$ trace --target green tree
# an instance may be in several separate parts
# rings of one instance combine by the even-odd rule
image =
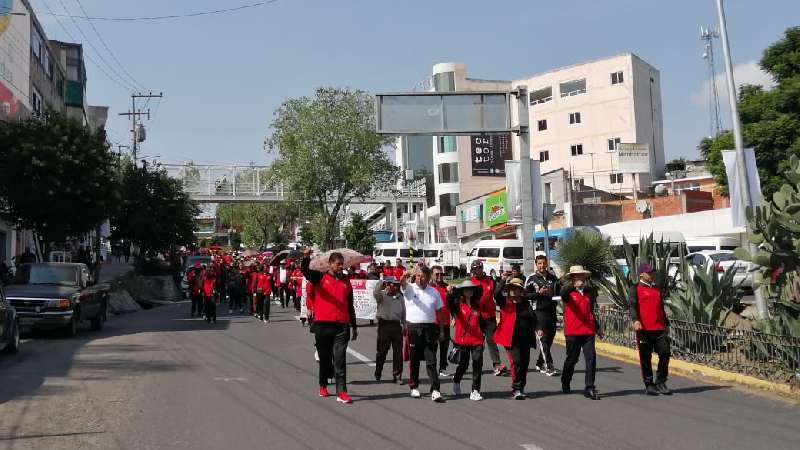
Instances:
[[[184,191],[182,181],[168,177],[166,171],[151,168],[146,165],[139,167],[129,164],[124,167],[121,191],[122,197],[119,207],[111,218],[113,238],[129,240],[138,246],[142,253],[166,251],[174,246],[187,245],[195,242],[194,233],[195,227],[194,218],[200,210]]]
[[[266,141],[267,150],[277,153],[278,158],[272,166],[275,177],[286,185],[293,199],[308,203],[319,216],[315,224],[318,234],[317,242],[324,248],[330,248],[335,238],[341,210],[353,200],[368,195],[375,186],[391,186],[397,175],[397,170],[388,159],[382,148],[392,140],[375,132],[374,111],[374,99],[363,91],[332,88],[318,88],[313,97],[304,97],[287,100],[275,113],[275,118],[271,125],[273,133]]]
[[[261,247],[270,244],[279,246],[287,243],[292,236],[293,226],[297,219],[297,208],[289,203],[258,203],[256,204],[220,205],[217,210],[217,218],[226,226],[232,228],[241,228],[241,237],[246,246]]]
[[[739,108],[745,147],[754,147],[763,193],[766,198],[779,190],[783,181],[781,174],[789,169],[789,155],[800,155],[800,27],[793,27],[786,30],[784,38],[768,47],[764,52],[760,64],[761,68],[770,74],[778,84],[772,90],[766,90],[760,86],[744,85],[739,92]],[[699,147],[703,156],[710,162],[709,167],[712,174],[723,189],[723,193],[727,196],[727,180],[721,156],[721,150],[734,148],[731,132],[725,132],[714,138],[702,140]]]
[[[350,223],[344,227],[343,232],[346,242],[348,248],[355,250],[365,255],[372,255],[375,243],[375,239],[369,228],[367,223],[360,214],[352,214]]]
[[[301,227],[300,231],[301,243],[303,247],[310,247],[314,245],[314,236],[312,226],[308,223],[304,223]]]
[[[0,213],[8,221],[20,227],[33,230],[43,239],[46,247],[50,242],[60,242],[70,237],[76,237],[94,228],[108,217],[118,198],[115,164],[116,160],[108,148],[104,131],[94,132],[83,126],[79,122],[56,115],[43,120],[31,120],[7,122],[0,127]]]

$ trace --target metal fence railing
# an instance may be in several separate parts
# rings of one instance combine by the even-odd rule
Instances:
[[[772,335],[750,330],[743,330],[674,320],[670,320],[670,329],[672,356],[678,359],[770,380],[800,385],[800,338],[796,337]],[[603,341],[636,349],[636,340],[628,313],[614,308],[602,308],[597,315],[605,336]]]

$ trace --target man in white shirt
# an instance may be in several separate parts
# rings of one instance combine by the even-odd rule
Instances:
[[[437,314],[439,318],[438,324],[445,323],[442,313],[443,302],[440,295],[436,289],[428,284],[431,278],[431,269],[424,266],[414,271],[405,272],[401,281],[401,291],[404,297],[406,314],[406,326],[410,347],[410,376],[409,385],[411,389],[411,397],[420,399],[419,384],[419,363],[424,359],[426,363],[426,369],[431,382],[431,400],[440,403],[445,401],[440,391],[440,383],[437,369],[436,354],[440,338],[448,336],[439,329],[445,325],[437,325]],[[410,283],[408,279],[416,275],[416,283]]]
[[[280,286],[279,289],[279,295],[282,307],[287,309],[290,299],[291,292],[288,287],[289,275],[289,271],[285,265],[280,265],[278,275],[279,273],[278,281]]]

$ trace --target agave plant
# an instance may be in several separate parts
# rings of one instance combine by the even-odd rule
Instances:
[[[558,262],[562,273],[568,272],[570,266],[579,265],[590,271],[598,277],[602,277],[610,274],[614,263],[609,239],[596,232],[578,230],[571,233],[564,239],[559,242],[557,250],[559,255]]]
[[[629,307],[630,290],[638,283],[639,277],[638,268],[641,263],[649,263],[655,270],[654,274],[655,282],[666,298],[675,286],[675,280],[670,274],[673,258],[677,256],[681,266],[678,270],[679,273],[685,269],[685,265],[682,248],[677,248],[666,242],[660,241],[656,242],[651,233],[648,237],[640,239],[637,249],[624,238],[622,249],[627,266],[623,267],[615,263],[611,265],[611,278],[600,280],[600,284],[614,305],[626,311]]]
[[[682,280],[678,288],[674,289],[667,299],[666,305],[672,319],[686,322],[722,326],[728,314],[740,305],[741,293],[739,287],[734,281],[737,267],[731,266],[720,276],[714,264],[708,262],[705,266],[694,269],[683,268],[681,275]]]

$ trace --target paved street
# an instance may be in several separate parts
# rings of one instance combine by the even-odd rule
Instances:
[[[356,402],[351,405],[339,405],[334,398],[318,399],[311,334],[278,306],[272,325],[261,324],[248,317],[222,315],[216,327],[188,317],[187,303],[112,318],[103,332],[84,331],[74,340],[46,336],[25,342],[18,357],[0,357],[0,449],[85,449],[428,448],[639,449],[644,448],[795,449],[800,441],[800,408],[786,402],[740,391],[729,386],[707,384],[675,376],[671,382],[676,396],[652,398],[641,395],[637,368],[607,359],[599,360],[598,386],[605,398],[595,403],[578,395],[562,396],[558,379],[531,372],[528,385],[535,398],[524,401],[508,400],[510,378],[484,377],[484,402],[474,403],[465,398],[451,399],[444,405],[408,398],[408,387],[372,382],[372,369],[355,355],[374,356],[375,328],[363,328],[349,355],[350,391]],[[581,387],[583,373],[578,373],[573,386]],[[561,347],[556,350],[556,362],[564,361]],[[450,381],[444,381],[443,392],[450,393]]]

